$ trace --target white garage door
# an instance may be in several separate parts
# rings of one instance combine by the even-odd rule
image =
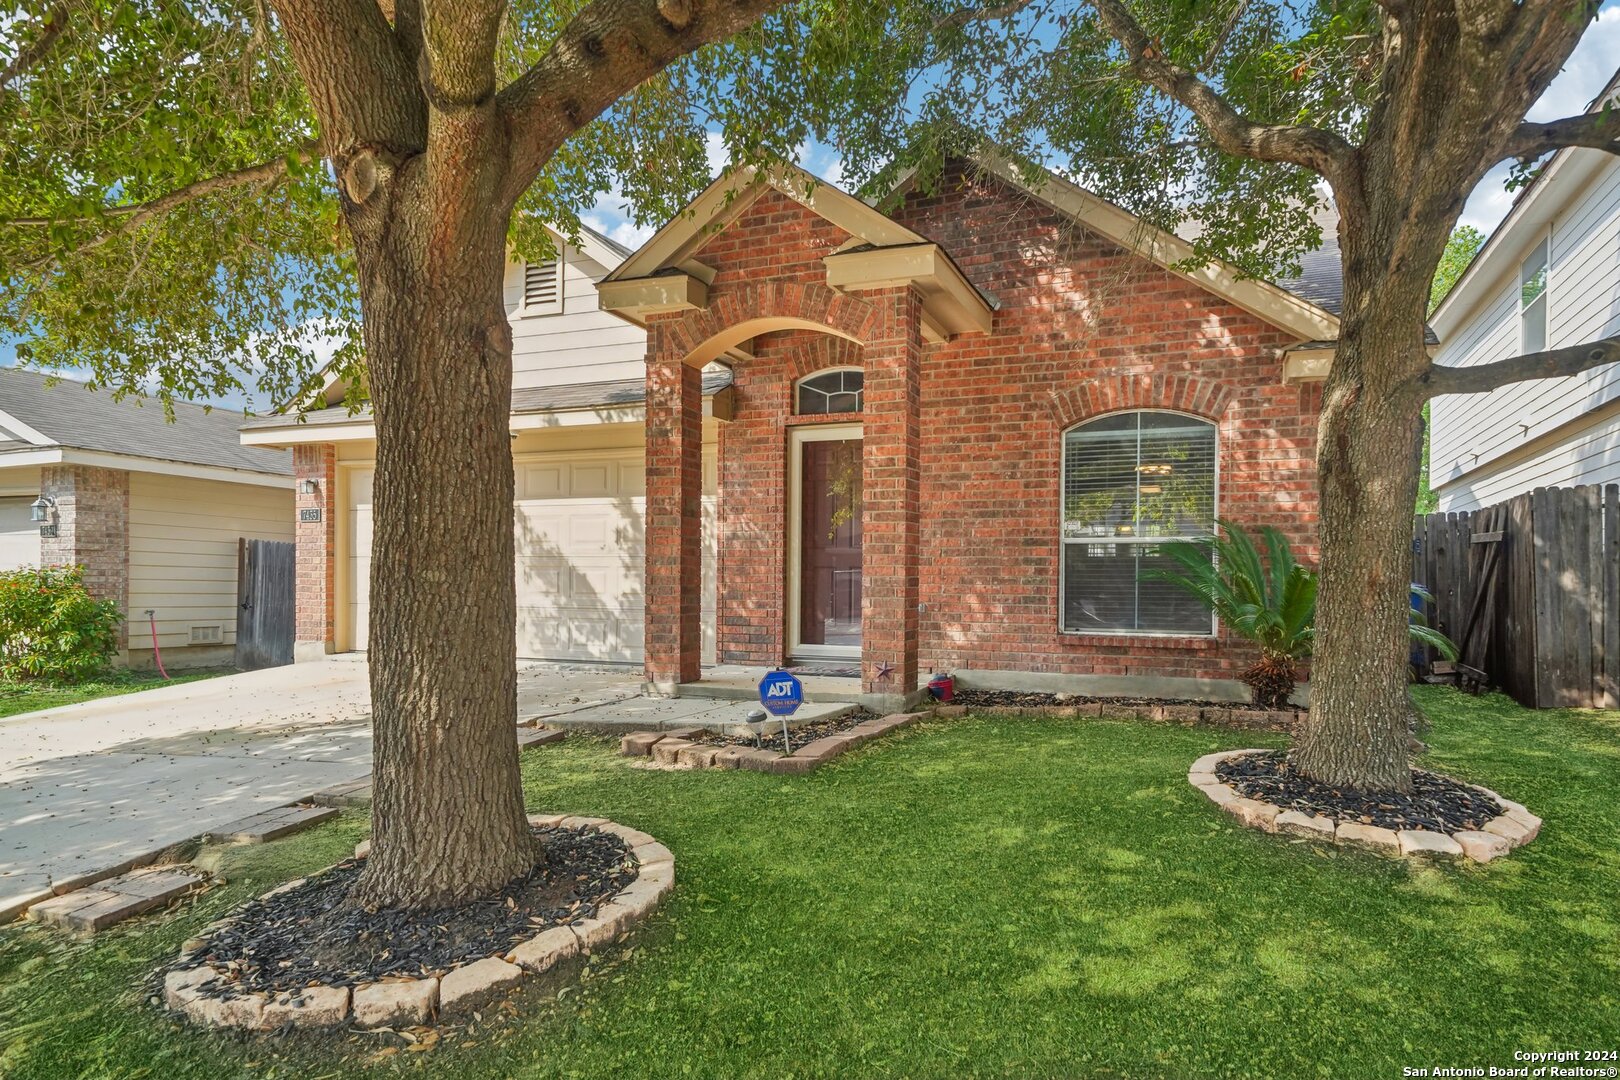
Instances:
[[[16,569],[25,566],[38,566],[40,559],[39,526],[31,521],[31,506],[36,497],[0,497],[0,570]]]
[[[620,453],[584,452],[525,456],[515,463],[517,650],[520,657],[568,661],[641,663],[643,656],[644,592],[644,458],[639,448]],[[351,481],[350,534],[353,538],[351,614],[356,648],[364,648],[371,546],[371,473],[355,473]],[[710,663],[714,657],[715,598],[714,523],[713,497],[704,497],[703,656]]]

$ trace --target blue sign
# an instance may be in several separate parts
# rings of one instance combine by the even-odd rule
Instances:
[[[762,706],[773,715],[781,717],[790,716],[803,705],[803,686],[799,679],[788,671],[777,670],[768,673],[759,684],[759,695]]]

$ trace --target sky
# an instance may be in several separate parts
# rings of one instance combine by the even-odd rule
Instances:
[[[1607,0],[1565,67],[1527,116],[1530,121],[1544,121],[1582,113],[1613,75],[1620,60],[1620,0]],[[1488,236],[1500,223],[1512,205],[1516,193],[1503,188],[1512,165],[1503,162],[1486,175],[1467,202],[1459,223],[1476,228]],[[609,193],[599,196],[594,206],[581,216],[585,224],[633,250],[655,231],[651,226],[637,226],[627,216],[621,195]],[[843,173],[842,163],[833,149],[816,143],[801,146],[798,160],[805,169],[831,183],[839,184]],[[711,133],[708,148],[710,171],[717,174],[726,159],[718,133]],[[15,344],[0,339],[0,366],[15,365]],[[246,401],[240,394],[207,402],[225,407],[242,408]]]

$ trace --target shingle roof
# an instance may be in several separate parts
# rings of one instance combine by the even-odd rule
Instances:
[[[598,408],[639,407],[645,403],[645,380],[628,379],[513,390],[512,414],[530,414]],[[352,415],[341,405],[304,413],[302,424],[317,425],[367,422],[370,418],[369,407]],[[704,396],[713,396],[733,384],[733,372],[718,365],[703,374],[702,391]],[[295,413],[255,418],[241,426],[243,431],[296,426],[301,420]]]
[[[1276,281],[1277,285],[1337,316],[1342,313],[1343,290],[1342,262],[1337,236],[1333,231],[1324,231],[1322,246],[1300,256],[1301,271],[1298,277]]]
[[[278,475],[292,475],[291,456],[288,452],[241,446],[238,435],[242,414],[227,408],[212,409],[186,402],[174,402],[175,422],[169,423],[160,402],[129,397],[117,402],[109,392],[93,390],[86,384],[20,368],[0,368],[0,410],[63,447]],[[6,444],[0,451],[0,465],[4,454],[36,449],[30,445]]]
[[[1312,303],[1336,316],[1342,316],[1343,300],[1343,277],[1341,253],[1337,235],[1337,213],[1325,213],[1322,246],[1300,256],[1301,272],[1297,277],[1276,281],[1277,285]],[[1431,328],[1425,327],[1426,344],[1437,345],[1439,339]],[[1311,347],[1315,347],[1321,343],[1305,343]]]

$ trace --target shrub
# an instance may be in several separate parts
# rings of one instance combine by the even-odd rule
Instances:
[[[29,568],[0,572],[0,678],[13,681],[32,680],[73,683],[103,672],[117,648],[117,632],[123,617],[116,602],[92,598],[83,582],[83,567]]]
[[[1260,532],[1266,555],[1242,527],[1222,520],[1219,525],[1224,535],[1166,544],[1164,551],[1181,569],[1161,571],[1154,576],[1175,584],[1198,597],[1233,631],[1258,645],[1261,659],[1239,676],[1249,685],[1254,702],[1272,708],[1284,708],[1296,685],[1299,662],[1310,655],[1315,635],[1314,621],[1318,584],[1317,571],[1297,560],[1285,536],[1269,525]],[[1449,659],[1457,659],[1456,647],[1444,634],[1424,624],[1415,611],[1408,631],[1415,642],[1435,648]],[[1427,600],[1429,595],[1414,586],[1414,593]]]

